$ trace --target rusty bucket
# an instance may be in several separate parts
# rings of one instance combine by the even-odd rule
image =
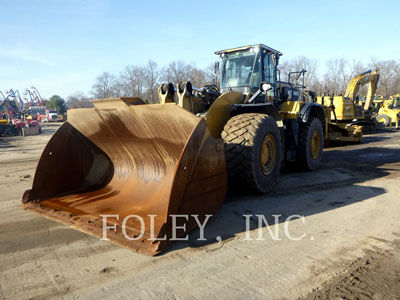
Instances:
[[[48,143],[43,152],[36,171],[32,188],[23,194],[23,207],[46,217],[68,225],[77,230],[109,240],[114,243],[137,251],[144,254],[154,255],[171,246],[171,238],[184,236],[208,215],[214,215],[224,200],[227,185],[224,149],[222,140],[213,138],[208,131],[205,120],[197,117],[174,104],[158,104],[146,105],[138,98],[114,98],[93,101],[95,108],[76,109],[68,111],[68,121],[61,126]],[[178,219],[174,215],[188,215]],[[175,223],[180,230],[173,229]]]

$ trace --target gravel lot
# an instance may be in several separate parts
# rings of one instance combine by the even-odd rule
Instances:
[[[197,241],[198,231],[192,232],[189,241],[175,243],[172,249],[158,257],[146,257],[71,229],[21,209],[20,204],[23,192],[31,187],[35,169],[42,150],[59,124],[43,125],[42,135],[26,137],[1,137],[0,143],[0,299],[39,299],[52,297],[72,299],[96,299],[100,298],[119,299],[131,298],[206,299],[241,299],[245,296],[250,299],[335,299],[400,299],[400,217],[400,131],[382,132],[366,137],[363,145],[344,145],[326,148],[322,168],[315,172],[302,172],[284,171],[274,193],[262,196],[229,194],[221,210],[210,222],[206,230],[207,242]],[[273,231],[277,228],[283,233],[287,225],[292,236],[304,238],[293,240],[282,234],[279,240],[273,240],[265,227],[263,231],[264,240],[256,240],[258,233],[256,216],[251,218],[251,240],[246,240],[246,221],[243,215],[264,215],[270,225],[275,221],[273,215],[280,215],[278,223],[269,227]],[[295,219],[285,223],[286,218],[292,214],[302,215],[305,219]],[[221,236],[223,241],[217,241],[216,236]]]

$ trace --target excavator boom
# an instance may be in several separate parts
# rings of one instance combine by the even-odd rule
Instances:
[[[365,104],[364,105],[364,111],[367,111],[369,109],[377,88],[377,86],[379,79],[379,69],[374,70],[369,70],[358,75],[352,78],[348,85],[344,96],[353,100],[355,100],[360,91],[361,87],[366,84],[368,84],[368,91]]]

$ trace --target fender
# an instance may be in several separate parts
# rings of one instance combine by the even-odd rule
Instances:
[[[231,117],[237,115],[245,113],[262,113],[267,114],[273,117],[275,121],[276,121],[279,128],[283,128],[283,123],[280,115],[279,112],[272,103],[257,103],[253,104],[236,104],[232,106],[231,115]]]
[[[310,115],[314,117],[318,117],[320,120],[322,124],[323,128],[325,128],[325,117],[324,108],[322,105],[315,103],[305,103],[300,110],[298,121],[305,123],[309,121]]]

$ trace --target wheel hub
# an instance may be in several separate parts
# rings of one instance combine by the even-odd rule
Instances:
[[[276,149],[276,141],[273,135],[271,134],[267,134],[264,138],[261,145],[260,156],[260,166],[262,171],[264,175],[267,175],[272,174],[271,173],[274,168],[276,161],[277,150]]]
[[[386,122],[385,118],[383,117],[378,117],[377,120],[378,124],[379,123],[385,124]]]
[[[311,155],[313,159],[317,159],[320,154],[321,142],[321,138],[320,134],[317,130],[313,133],[311,141]]]

